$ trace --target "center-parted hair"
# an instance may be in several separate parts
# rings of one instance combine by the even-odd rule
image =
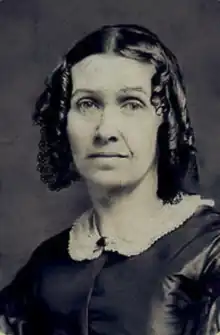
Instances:
[[[180,69],[175,56],[159,39],[156,35],[147,29],[136,25],[125,25],[104,26],[98,30],[86,36],[72,47],[64,56],[60,63],[46,80],[46,88],[37,101],[33,120],[35,124],[40,125],[41,131],[41,138],[39,144],[39,152],[37,158],[37,169],[40,173],[42,181],[47,184],[50,190],[59,190],[68,186],[81,177],[75,167],[67,134],[67,115],[70,108],[72,90],[74,83],[71,73],[71,69],[74,65],[88,56],[96,54],[114,54],[148,64],[154,64],[156,71],[152,78],[152,91],[151,102],[158,114],[162,115],[163,121],[159,128],[157,144],[158,150],[158,197],[165,202],[176,202],[180,200],[182,193],[195,193],[199,180],[196,158],[195,140],[187,109],[185,89]]]

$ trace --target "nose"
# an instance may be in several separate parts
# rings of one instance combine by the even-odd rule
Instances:
[[[110,142],[117,142],[118,140],[118,128],[116,122],[116,115],[111,110],[107,109],[105,109],[101,115],[100,119],[95,131],[94,142],[97,144],[104,144]]]

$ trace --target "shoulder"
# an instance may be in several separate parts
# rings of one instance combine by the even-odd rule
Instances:
[[[33,261],[38,261],[42,259],[58,258],[62,256],[66,255],[68,248],[69,233],[71,228],[68,228],[55,235],[51,236],[51,237],[44,241],[37,247],[33,253],[31,259],[32,257]]]
[[[173,273],[180,272],[188,277],[193,277],[198,279],[203,272],[205,271],[206,265],[212,261],[214,256],[213,250],[219,250],[219,259],[220,257],[220,213],[216,208],[208,206],[203,206],[198,210],[189,218],[186,221],[183,225],[167,236],[161,244],[162,246],[162,250],[167,256],[169,260],[169,265],[167,270]]]
[[[215,239],[220,236],[220,213],[215,207],[207,206],[201,206],[188,218],[185,221],[181,226],[169,234],[167,236],[167,240],[165,245],[169,244],[172,250],[172,254],[179,254],[189,253],[189,258],[195,248],[195,254],[200,251],[214,243]]]
[[[63,259],[68,257],[68,241],[70,228],[68,228],[40,243],[38,247],[34,250],[29,259],[23,267],[19,269],[16,275],[12,281],[1,293],[8,290],[17,292],[27,290],[30,285],[38,278],[41,270],[46,264],[53,263],[59,259]]]
[[[204,240],[204,249],[203,253],[205,256],[205,260],[203,268],[203,274],[205,274],[207,278],[214,275],[215,277],[217,274],[220,280],[220,212],[215,208],[207,210],[207,213],[202,214],[201,216],[202,228],[200,234],[198,234],[198,238],[203,241]]]
[[[12,282],[1,291],[0,292],[0,334],[11,334],[11,327],[23,327],[23,325],[26,321],[26,317],[33,306],[35,292],[40,282],[41,272],[45,264],[58,258],[63,256],[67,251],[67,247],[69,232],[69,228],[48,239],[40,244],[33,253],[28,261],[18,272]]]
[[[198,211],[191,217],[187,220],[186,224],[173,235],[171,239],[171,244],[173,245],[172,254],[172,270],[176,269],[178,271],[187,278],[201,279],[207,282],[207,278],[215,277],[219,274],[220,279],[220,212],[214,207],[205,206]]]
[[[201,246],[208,246],[215,241],[214,240],[220,236],[220,213],[215,207],[207,206],[201,206],[186,222],[183,226],[182,231],[180,228],[180,234],[182,239],[185,240],[186,244],[192,244],[201,243]]]
[[[220,237],[220,214],[219,210],[215,207],[208,206],[204,206],[193,215],[189,220],[189,230],[191,234],[195,239],[195,241],[200,240],[203,245],[208,247],[211,244],[215,242],[216,238]],[[207,243],[204,242],[207,241]]]

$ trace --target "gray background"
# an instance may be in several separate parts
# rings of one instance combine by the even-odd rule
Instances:
[[[39,136],[37,127],[32,127],[31,118],[35,99],[42,89],[44,78],[58,62],[62,53],[76,40],[103,24],[114,23],[136,23],[144,25],[157,33],[177,56],[184,72],[192,121],[195,129],[201,169],[202,193],[215,198],[218,208],[220,203],[220,157],[219,153],[220,143],[219,109],[220,81],[220,2],[215,0],[27,0],[0,0],[0,7],[0,136],[0,255],[0,287],[6,285],[11,279],[16,271],[27,259],[34,248],[43,240],[70,225],[76,216],[87,206],[88,202],[84,187],[80,184],[59,193],[50,193],[41,182],[35,170],[35,160]]]

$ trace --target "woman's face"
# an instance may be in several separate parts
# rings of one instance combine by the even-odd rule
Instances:
[[[73,159],[79,172],[88,183],[92,183],[109,188],[113,187],[133,185],[142,179],[155,165],[157,132],[161,121],[150,101],[151,95],[151,82],[152,76],[155,72],[153,65],[144,64],[134,60],[114,55],[91,55],[72,67],[73,89],[70,110],[68,114],[67,131],[72,151]]]

